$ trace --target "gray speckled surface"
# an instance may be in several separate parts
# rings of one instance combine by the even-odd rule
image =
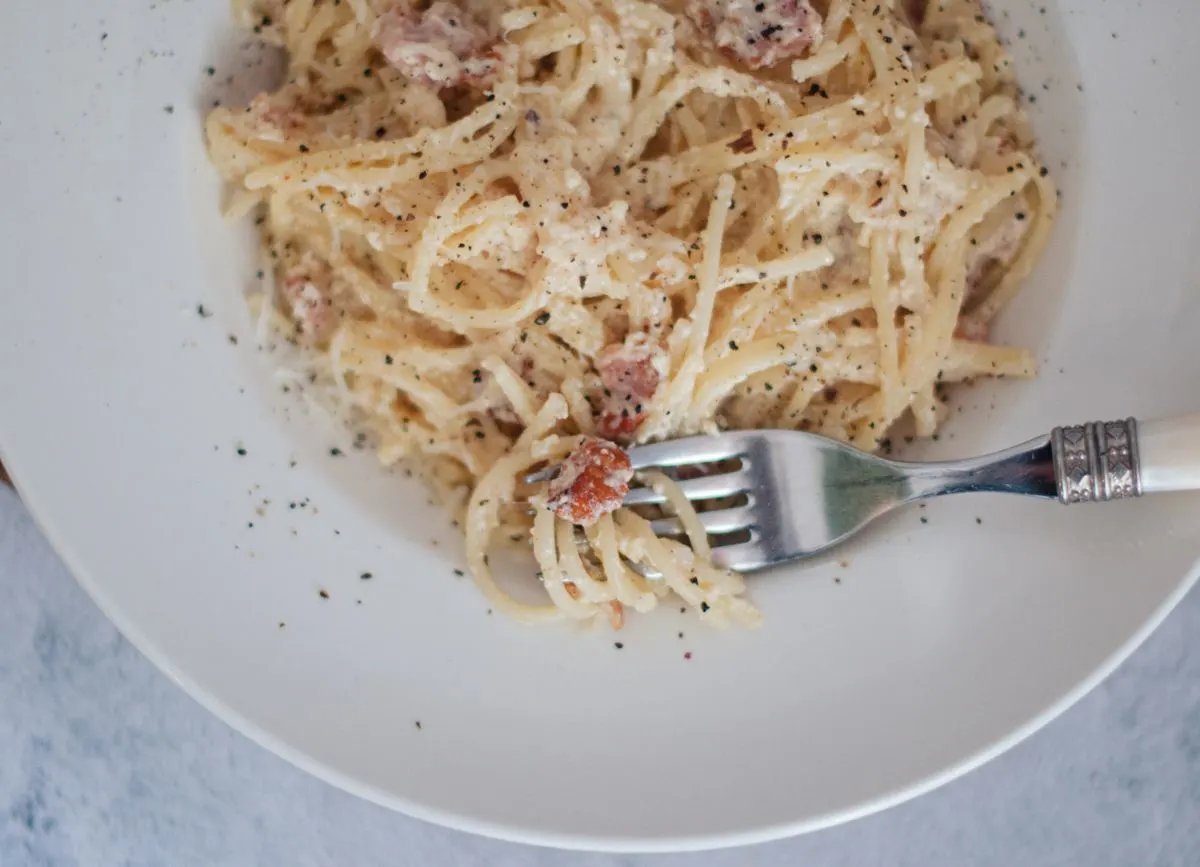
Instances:
[[[647,858],[569,854],[485,840],[431,826],[358,800],[304,774],[253,744],[204,711],[120,638],[66,572],[13,494],[0,487],[0,867],[118,867],[218,865],[353,867],[379,865],[632,865],[651,861],[716,867],[755,864],[926,867],[1036,867],[1066,865],[1151,867],[1200,864],[1200,594],[1192,593],[1143,649],[1110,680],[1048,728],[990,765],[914,802],[840,828],[756,848],[700,855]]]

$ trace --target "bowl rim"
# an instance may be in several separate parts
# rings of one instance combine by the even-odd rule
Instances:
[[[53,548],[90,599],[131,645],[202,707],[254,743],[322,781],[369,802],[433,824],[502,841],[573,851],[619,854],[660,854],[697,852],[754,845],[814,832],[877,813],[921,796],[976,769],[1024,741],[1075,705],[1136,651],[1163,622],[1200,579],[1200,557],[1172,591],[1134,633],[1087,676],[1022,725],[940,771],[850,807],[791,822],[768,824],[736,831],[661,837],[587,835],[517,827],[454,810],[434,807],[363,782],[303,752],[251,720],[201,686],[181,668],[113,604],[84,562],[76,555],[35,493],[22,487],[11,456],[0,452],[0,458],[10,469],[13,488]]]

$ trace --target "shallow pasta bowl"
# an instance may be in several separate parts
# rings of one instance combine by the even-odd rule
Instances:
[[[242,291],[254,280],[253,233],[218,220],[219,186],[202,152],[201,116],[215,98],[247,98],[245,71],[270,62],[231,31],[224,4],[90,4],[54,0],[0,10],[0,168],[8,217],[0,244],[6,266],[0,320],[0,449],[29,505],[89,593],[136,645],[199,700],[269,749],[362,796],[437,822],[514,839],[605,850],[698,848],[761,840],[832,824],[915,795],[993,756],[1060,712],[1132,650],[1191,584],[1200,547],[1200,500],[1188,495],[1069,511],[996,498],[932,504],[828,559],[754,578],[751,593],[767,619],[758,633],[716,633],[670,608],[613,634],[523,627],[493,615],[466,579],[458,534],[415,481],[384,472],[279,388],[270,359],[256,353]],[[1063,216],[1046,259],[999,327],[1000,339],[1037,347],[1043,375],[1032,384],[997,383],[962,392],[946,434],[919,457],[965,456],[1021,440],[1065,419],[1164,415],[1196,409],[1200,176],[1186,170],[1197,133],[1198,5],[1172,0],[1142,5],[996,0],[992,8],[1016,55],[1048,161],[1064,191]]]

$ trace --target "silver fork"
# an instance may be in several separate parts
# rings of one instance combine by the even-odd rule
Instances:
[[[694,502],[732,497],[745,498],[743,505],[700,512],[700,522],[712,537],[715,563],[739,571],[757,570],[820,553],[854,535],[873,520],[907,503],[951,494],[981,492],[1020,494],[1071,504],[1136,497],[1149,492],[1200,489],[1200,415],[1140,424],[1133,419],[1056,428],[1049,434],[1004,451],[968,460],[932,463],[913,463],[883,459],[816,435],[784,430],[739,431],[713,436],[699,436],[632,448],[628,453],[635,470],[699,466],[725,461],[740,461],[738,470],[707,474],[677,482],[688,499]],[[667,497],[649,485],[630,490],[624,505],[663,503]],[[683,529],[677,518],[657,520],[652,526],[661,535],[682,535]]]

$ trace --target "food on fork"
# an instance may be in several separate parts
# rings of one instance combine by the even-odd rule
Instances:
[[[547,494],[547,506],[558,516],[571,523],[586,527],[620,507],[629,487],[633,474],[628,455],[615,444],[594,438],[585,438],[562,462],[549,482]]]

